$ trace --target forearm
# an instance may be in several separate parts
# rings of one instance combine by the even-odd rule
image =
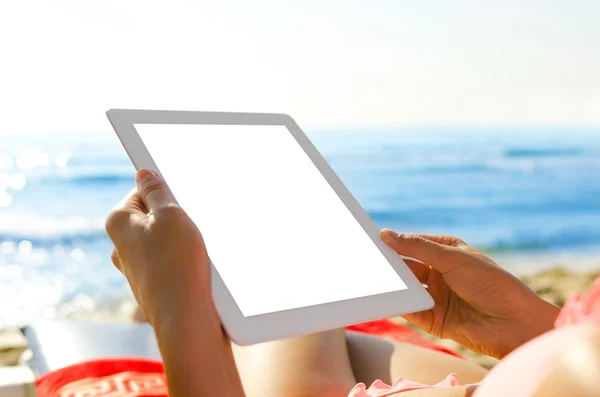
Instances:
[[[165,368],[168,384],[170,397],[215,397],[243,397],[244,393],[233,356],[229,339],[222,330],[220,321],[212,305],[195,304],[191,310],[178,310],[182,314],[175,313],[160,321],[154,327]]]
[[[522,315],[521,322],[514,327],[515,332],[510,340],[510,344],[507,346],[506,350],[502,356],[497,358],[502,358],[508,353],[544,333],[548,332],[554,328],[554,323],[557,317],[560,312],[560,308],[539,298],[535,300],[528,311]]]

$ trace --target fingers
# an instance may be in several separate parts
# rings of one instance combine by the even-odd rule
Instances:
[[[428,264],[434,269],[443,274],[455,268],[464,258],[465,253],[454,247],[441,244],[418,235],[411,235],[399,234],[390,230],[384,230],[381,234],[382,239],[393,249],[400,255],[407,256]]]
[[[429,265],[423,263],[412,259],[403,258],[403,261],[407,264],[409,268],[419,281],[422,284],[427,284],[427,280],[428,280],[431,269]]]
[[[143,169],[138,172],[136,178],[137,186],[115,208],[108,217],[105,225],[106,231],[118,250],[136,240],[136,234],[134,228],[141,225],[146,216],[150,212],[155,212],[160,208],[176,202],[162,178],[160,178],[156,172]]]
[[[464,241],[456,237],[452,236],[440,236],[436,235],[416,234],[423,238],[443,245],[455,247],[459,248],[468,246]]]
[[[137,193],[135,188],[121,200],[109,215],[105,224],[105,228],[109,236],[115,245],[117,247],[128,242],[130,237],[132,227],[133,227],[137,220],[142,219],[148,212],[144,204]]]
[[[113,248],[112,252],[111,253],[111,260],[114,266],[120,271],[121,271],[121,262],[120,257],[116,248]]]
[[[149,212],[155,213],[157,210],[170,204],[177,204],[170,190],[164,181],[156,172],[144,169],[140,169],[136,175],[137,191],[138,195]]]
[[[139,216],[139,213],[127,207],[123,207],[112,211],[108,217],[105,224],[105,228],[109,236],[117,248],[122,244],[126,244],[128,240],[127,236],[131,233],[129,233],[134,225],[136,216]]]
[[[148,210],[143,202],[137,192],[137,188],[134,187],[115,207],[114,210],[118,210],[127,208],[133,210],[138,211],[143,214],[147,214]]]

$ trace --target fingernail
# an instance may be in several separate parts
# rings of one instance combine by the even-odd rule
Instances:
[[[383,229],[381,233],[381,237],[385,240],[386,240],[390,241],[395,239],[398,235],[397,233],[389,229]]]
[[[140,183],[151,178],[153,178],[156,176],[154,172],[150,170],[146,169],[141,169],[137,172],[136,177],[136,183]]]

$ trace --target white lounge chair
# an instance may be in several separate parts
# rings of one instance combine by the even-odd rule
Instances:
[[[160,355],[152,328],[146,324],[105,324],[74,321],[40,321],[23,328],[22,332],[27,340],[29,350],[23,357],[21,365],[13,367],[0,368],[0,397],[32,397],[36,396],[34,383],[36,378],[52,371],[71,365],[95,359],[121,357],[133,357],[155,359],[160,360]]]

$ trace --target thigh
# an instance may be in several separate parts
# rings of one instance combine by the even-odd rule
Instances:
[[[330,331],[272,342],[243,347],[232,344],[232,348],[237,366],[244,388],[247,397],[317,397],[321,396],[332,397],[346,397],[348,393],[356,383],[349,359],[344,328]],[[138,307],[131,319],[136,322],[146,322],[144,314]]]
[[[334,397],[346,397],[348,393],[356,383],[350,363],[344,329],[330,331],[251,346],[233,346],[234,355],[247,397],[317,397],[321,396]]]
[[[410,344],[395,342],[370,335],[348,332],[347,336],[349,357],[357,381],[370,385],[374,380],[379,379],[389,384],[393,383],[398,378],[403,378],[431,385],[443,380],[449,373],[457,373],[461,384],[469,384],[479,382],[488,371],[474,363],[439,352]]]

